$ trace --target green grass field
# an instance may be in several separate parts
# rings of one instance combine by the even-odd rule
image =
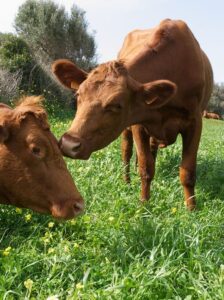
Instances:
[[[152,187],[151,201],[144,206],[139,203],[140,179],[134,168],[134,158],[132,165],[132,183],[128,187],[122,180],[123,171],[120,154],[120,140],[116,141],[105,149],[96,153],[87,161],[78,161],[66,160],[76,184],[86,201],[86,213],[75,220],[58,223],[50,217],[33,213],[27,210],[20,211],[13,208],[0,207],[0,299],[36,299],[40,300],[57,295],[58,299],[143,300],[165,299],[186,300],[201,299],[224,300],[224,121],[205,120],[198,160],[198,171],[196,191],[198,210],[192,213],[187,212],[184,206],[182,189],[178,176],[178,165],[180,160],[181,146],[180,140],[174,145],[160,151],[158,155],[156,175]],[[59,117],[53,114],[50,119],[54,133],[59,137],[70,125],[72,114],[64,114]]]

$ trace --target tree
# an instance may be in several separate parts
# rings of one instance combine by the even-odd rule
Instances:
[[[74,5],[68,15],[63,6],[59,6],[51,0],[27,0],[19,9],[15,19],[15,28],[19,37],[23,39],[28,45],[39,68],[34,68],[34,72],[32,74],[36,80],[40,79],[39,86],[44,90],[50,91],[56,98],[61,99],[66,102],[74,101],[74,97],[70,91],[66,90],[56,82],[51,70],[51,64],[55,59],[64,58],[72,60],[82,68],[88,70],[96,65],[96,47],[94,39],[94,36],[87,31],[88,25],[85,16],[85,12]]]
[[[43,67],[48,66],[48,69],[53,60],[60,58],[67,58],[72,60],[78,64],[78,65],[87,69],[92,67],[95,63],[96,57],[95,53],[96,49],[94,38],[91,34],[87,32],[88,25],[85,19],[85,13],[75,5],[71,8],[70,15],[65,11],[64,7],[59,6],[51,0],[42,0],[38,1],[34,0],[27,0],[19,9],[18,13],[15,20],[15,27],[17,32],[27,43],[32,50],[37,60]]]
[[[210,100],[208,105],[208,109],[209,111],[217,113],[224,116],[224,84],[219,84],[215,83],[213,88],[213,92]]]

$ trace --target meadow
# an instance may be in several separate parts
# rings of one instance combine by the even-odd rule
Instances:
[[[159,152],[155,179],[152,185],[152,193],[150,202],[142,206],[139,201],[140,187],[140,180],[132,160],[131,176],[132,180],[130,185],[126,185],[122,180],[123,168],[121,162],[120,143],[119,139],[106,148],[93,154],[88,161],[77,161],[66,159],[69,168],[78,188],[86,201],[86,209],[85,214],[72,221],[58,222],[50,217],[34,213],[28,210],[22,210],[0,205],[0,299],[48,299],[123,300],[150,300],[173,299],[177,300],[216,299],[224,299],[224,121],[205,120],[198,158],[197,181],[196,192],[198,210],[192,213],[185,210],[182,188],[179,181],[178,172],[181,150],[181,141]],[[51,110],[50,119],[54,133],[58,138],[69,126],[74,113],[67,111],[57,113]]]

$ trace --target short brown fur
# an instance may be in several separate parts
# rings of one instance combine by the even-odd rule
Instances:
[[[202,112],[205,108],[211,94],[213,83],[212,69],[209,60],[185,22],[178,20],[165,19],[155,28],[144,30],[136,30],[128,34],[119,53],[116,61],[106,63],[94,69],[86,79],[80,84],[80,76],[72,77],[71,75],[77,72],[77,67],[73,64],[73,70],[70,74],[61,72],[58,78],[64,84],[64,77],[71,77],[71,82],[67,87],[78,86],[78,108],[76,116],[68,132],[63,135],[61,141],[61,149],[64,154],[73,158],[87,159],[93,152],[106,146],[120,135],[124,129],[131,126],[131,132],[127,130],[123,133],[123,158],[125,151],[130,158],[129,144],[132,134],[136,144],[140,171],[142,179],[143,198],[149,198],[149,186],[154,174],[155,164],[155,154],[158,146],[165,147],[175,142],[177,135],[181,134],[183,143],[182,158],[180,169],[180,180],[184,190],[186,206],[190,209],[195,209],[195,197],[194,190],[196,174],[196,161],[202,126]],[[64,65],[57,61],[53,64],[59,69],[64,69]],[[153,140],[151,152],[150,150],[149,140]],[[120,74],[117,69],[122,70]]]
[[[21,207],[29,208],[39,212],[52,214],[55,218],[68,219],[73,217],[81,211],[83,207],[83,200],[75,186],[71,176],[68,171],[59,149],[57,141],[49,129],[49,125],[47,121],[47,115],[41,103],[43,98],[32,96],[22,98],[14,109],[12,109],[4,104],[0,104],[0,203]]]

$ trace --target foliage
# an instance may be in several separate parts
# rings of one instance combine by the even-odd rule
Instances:
[[[59,99],[69,104],[74,101],[74,97],[70,91],[66,90],[56,81],[51,72],[51,65],[54,60],[58,58],[67,58],[74,61],[83,68],[88,69],[92,68],[96,61],[96,48],[94,38],[87,30],[88,26],[84,12],[76,6],[73,6],[69,14],[65,11],[64,7],[60,7],[52,1],[42,1],[28,0],[20,7],[15,20],[15,25],[18,35],[8,34],[0,34],[0,75],[2,76],[0,80],[0,93],[1,99],[11,101],[11,97],[18,97],[20,93],[43,94],[55,102]],[[10,99],[6,99],[7,94]]]
[[[0,34],[0,65],[5,68],[12,72],[18,71],[19,68],[22,72],[26,72],[26,69],[30,70],[31,67],[33,62],[32,61],[32,56],[30,52],[29,48],[25,42],[20,38],[12,34]]]
[[[156,175],[152,185],[152,197],[149,203],[143,206],[139,202],[140,180],[132,164],[132,183],[128,186],[122,181],[123,169],[121,162],[119,139],[103,150],[97,152],[87,161],[67,160],[68,166],[78,187],[86,201],[86,213],[77,219],[62,223],[54,220],[50,217],[1,205],[0,212],[0,299],[45,299],[50,296],[60,299],[141,300],[183,299],[188,300],[204,299],[209,300],[220,300],[224,298],[224,254],[223,250],[224,234],[224,189],[223,185],[224,177],[223,167],[224,163],[224,122],[214,120],[204,120],[204,127],[198,159],[198,178],[196,191],[198,210],[192,213],[187,212],[184,206],[182,190],[178,177],[178,167],[181,150],[181,142],[160,151],[158,155]],[[57,138],[68,128],[74,112],[62,110],[55,110],[51,107],[50,121]]]
[[[27,0],[19,9],[18,13],[15,20],[15,27],[19,35],[28,43],[39,63],[50,65],[54,59],[65,58],[73,60],[81,66],[87,68],[91,67],[95,61],[95,52],[96,48],[93,36],[87,32],[87,23],[85,19],[85,13],[76,6],[72,6],[70,14],[66,13],[64,7],[61,7],[52,1],[48,0],[43,1]]]
[[[15,82],[14,78],[18,78],[18,74],[20,79],[21,80],[16,80],[17,84],[16,88],[18,93],[19,89],[24,89],[28,90],[30,83],[30,72],[34,66],[34,62],[28,46],[22,39],[12,34],[0,34],[0,67],[2,76],[3,76],[3,72],[6,76],[6,77],[1,77],[1,85],[8,86],[9,88],[10,82],[9,77],[12,77],[13,84]],[[10,89],[16,91],[14,86]],[[9,94],[10,98],[12,94],[10,90]],[[2,90],[1,93],[2,96]]]
[[[223,83],[221,84],[214,84],[213,92],[210,100],[209,103],[208,107],[208,111],[214,112],[224,116],[224,85]]]
[[[28,46],[23,39],[12,34],[0,34],[0,93],[1,99],[4,99],[6,101],[10,101],[14,98],[19,96],[24,91],[27,93],[36,94],[43,93],[44,95],[44,90],[47,89],[46,83],[51,81],[47,75],[37,63],[33,57],[31,52]]]
[[[28,68],[28,77],[25,76],[23,82],[27,82],[28,87],[23,86],[23,90],[33,93],[50,94],[52,99],[58,99],[69,104],[74,101],[74,97],[70,91],[66,90],[56,81],[51,72],[51,65],[54,60],[60,58],[66,58],[74,61],[80,66],[88,70],[94,66],[96,62],[96,47],[93,35],[87,32],[88,26],[84,12],[74,5],[69,14],[65,11],[64,7],[58,5],[52,1],[48,0],[42,1],[28,0],[22,5],[21,5],[15,19],[15,27],[21,41],[28,46],[32,54],[32,68]],[[8,51],[8,59],[15,52],[16,46],[12,51]],[[24,64],[20,67],[27,70],[24,54]]]
[[[20,85],[22,77],[21,73],[18,71],[12,73],[6,70],[7,69],[1,69],[0,67],[0,101],[3,102],[8,102],[10,98],[11,99],[16,98],[14,97],[18,96],[19,91],[18,88]]]

